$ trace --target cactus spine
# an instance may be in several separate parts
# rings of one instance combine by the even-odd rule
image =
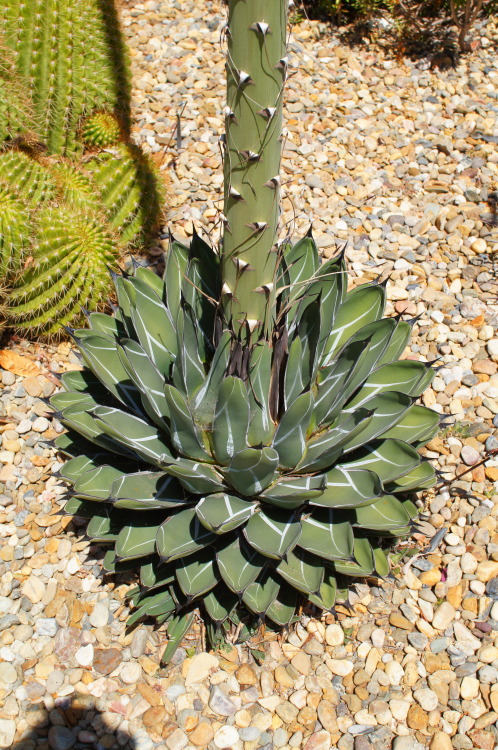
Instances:
[[[229,0],[227,42],[227,98],[224,167],[224,205],[225,227],[223,238],[224,313],[232,319],[235,331],[245,327],[256,336],[261,332],[268,332],[271,323],[266,315],[273,301],[277,260],[276,237],[279,214],[282,113],[282,96],[287,67],[286,51],[287,0]]]
[[[112,0],[25,0],[21,3],[10,0],[0,0],[0,26],[13,52],[18,72],[32,90],[35,110],[38,120],[38,135],[52,154],[70,154],[82,149],[77,137],[81,120],[97,109],[113,110],[119,118],[125,133],[129,133],[129,104],[130,84],[124,44]]]

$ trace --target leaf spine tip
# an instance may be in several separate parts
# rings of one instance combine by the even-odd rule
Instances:
[[[253,222],[246,225],[249,228],[254,232],[263,232],[266,228],[268,223],[264,222]]]
[[[265,182],[263,185],[272,189],[275,189],[280,186],[281,182],[281,179],[279,175],[278,175]]]
[[[272,33],[269,27],[269,24],[265,22],[255,22],[254,24],[250,26],[250,30],[252,30],[258,33],[260,33],[265,37],[267,33],[271,34]]]

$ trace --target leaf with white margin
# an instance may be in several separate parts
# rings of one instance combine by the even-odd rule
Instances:
[[[301,532],[301,525],[296,514],[288,516],[280,511],[272,509],[267,509],[253,515],[244,528],[243,532],[248,543],[255,549],[267,557],[279,560],[284,559],[288,552],[292,550],[298,542]]]
[[[312,504],[319,506],[339,509],[344,508],[353,508],[370,504],[374,499],[382,494],[382,485],[378,476],[372,471],[364,469],[351,469],[346,465],[335,467],[326,474],[327,480],[323,493],[319,496],[310,500]]]
[[[238,527],[247,521],[252,515],[256,509],[256,505],[253,501],[248,501],[226,493],[216,493],[202,498],[195,508],[197,515],[204,526],[209,530],[216,534],[223,534]]]
[[[159,528],[157,533],[156,548],[161,559],[167,562],[191,555],[196,552],[213,543],[217,537],[200,523],[194,508],[190,508],[181,511],[169,517]]]
[[[336,560],[349,559],[353,551],[353,545],[354,539],[351,524],[347,522],[337,522],[334,518],[334,509],[315,509],[311,515],[301,519],[302,532],[299,541],[299,546],[309,552],[327,560]]]

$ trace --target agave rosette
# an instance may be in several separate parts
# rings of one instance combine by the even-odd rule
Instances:
[[[104,560],[107,571],[140,569],[140,588],[133,594],[133,621],[149,614],[164,622],[202,602],[206,617],[218,625],[239,622],[244,613],[283,626],[291,621],[301,596],[327,611],[332,607],[344,576],[388,575],[389,563],[380,539],[407,535],[417,511],[409,495],[434,483],[434,470],[416,450],[438,432],[439,414],[415,403],[433,377],[428,363],[399,359],[409,338],[411,325],[398,318],[382,318],[386,294],[384,284],[369,283],[347,292],[347,275],[342,255],[321,264],[312,235],[282,249],[275,308],[271,310],[272,341],[262,338],[251,346],[234,333],[218,305],[222,292],[219,256],[196,235],[189,248],[172,240],[163,280],[148,269],[138,267],[133,276],[115,276],[118,305],[114,316],[94,312],[88,316],[89,329],[71,331],[84,360],[85,369],[62,375],[64,390],[50,400],[68,431],[56,440],[59,450],[71,457],[60,473],[73,486],[65,511],[90,519],[87,532],[93,540],[111,545]]]

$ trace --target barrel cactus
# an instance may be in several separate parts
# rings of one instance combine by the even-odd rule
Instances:
[[[67,432],[55,441],[68,460],[60,472],[72,488],[64,512],[89,518],[88,537],[109,546],[104,562],[107,571],[139,570],[140,586],[131,592],[132,622],[148,615],[167,623],[173,648],[186,628],[193,608],[200,607],[213,640],[235,627],[250,627],[263,619],[275,627],[290,624],[304,600],[329,611],[350,577],[389,574],[389,541],[409,534],[417,510],[409,496],[435,482],[434,468],[416,450],[438,432],[439,415],[415,402],[433,378],[429,363],[401,359],[412,325],[400,318],[383,318],[387,290],[382,283],[367,283],[349,291],[345,261],[342,253],[322,264],[311,233],[297,242],[277,238],[282,90],[288,68],[285,50],[287,0],[229,0],[227,41],[228,101],[226,114],[224,235],[220,249],[213,249],[195,234],[189,246],[171,239],[163,279],[147,269],[113,277],[118,305],[114,315],[89,314],[88,327],[70,331],[85,363],[82,371],[62,375],[63,390],[50,400]]]
[[[82,145],[78,138],[81,121],[98,109],[111,110],[117,115],[125,132],[130,133],[130,78],[125,45],[119,25],[113,0],[26,0],[19,2],[0,0],[0,31],[12,53],[19,80],[25,81],[32,95],[36,120],[36,132],[51,154],[71,154],[81,151]]]

